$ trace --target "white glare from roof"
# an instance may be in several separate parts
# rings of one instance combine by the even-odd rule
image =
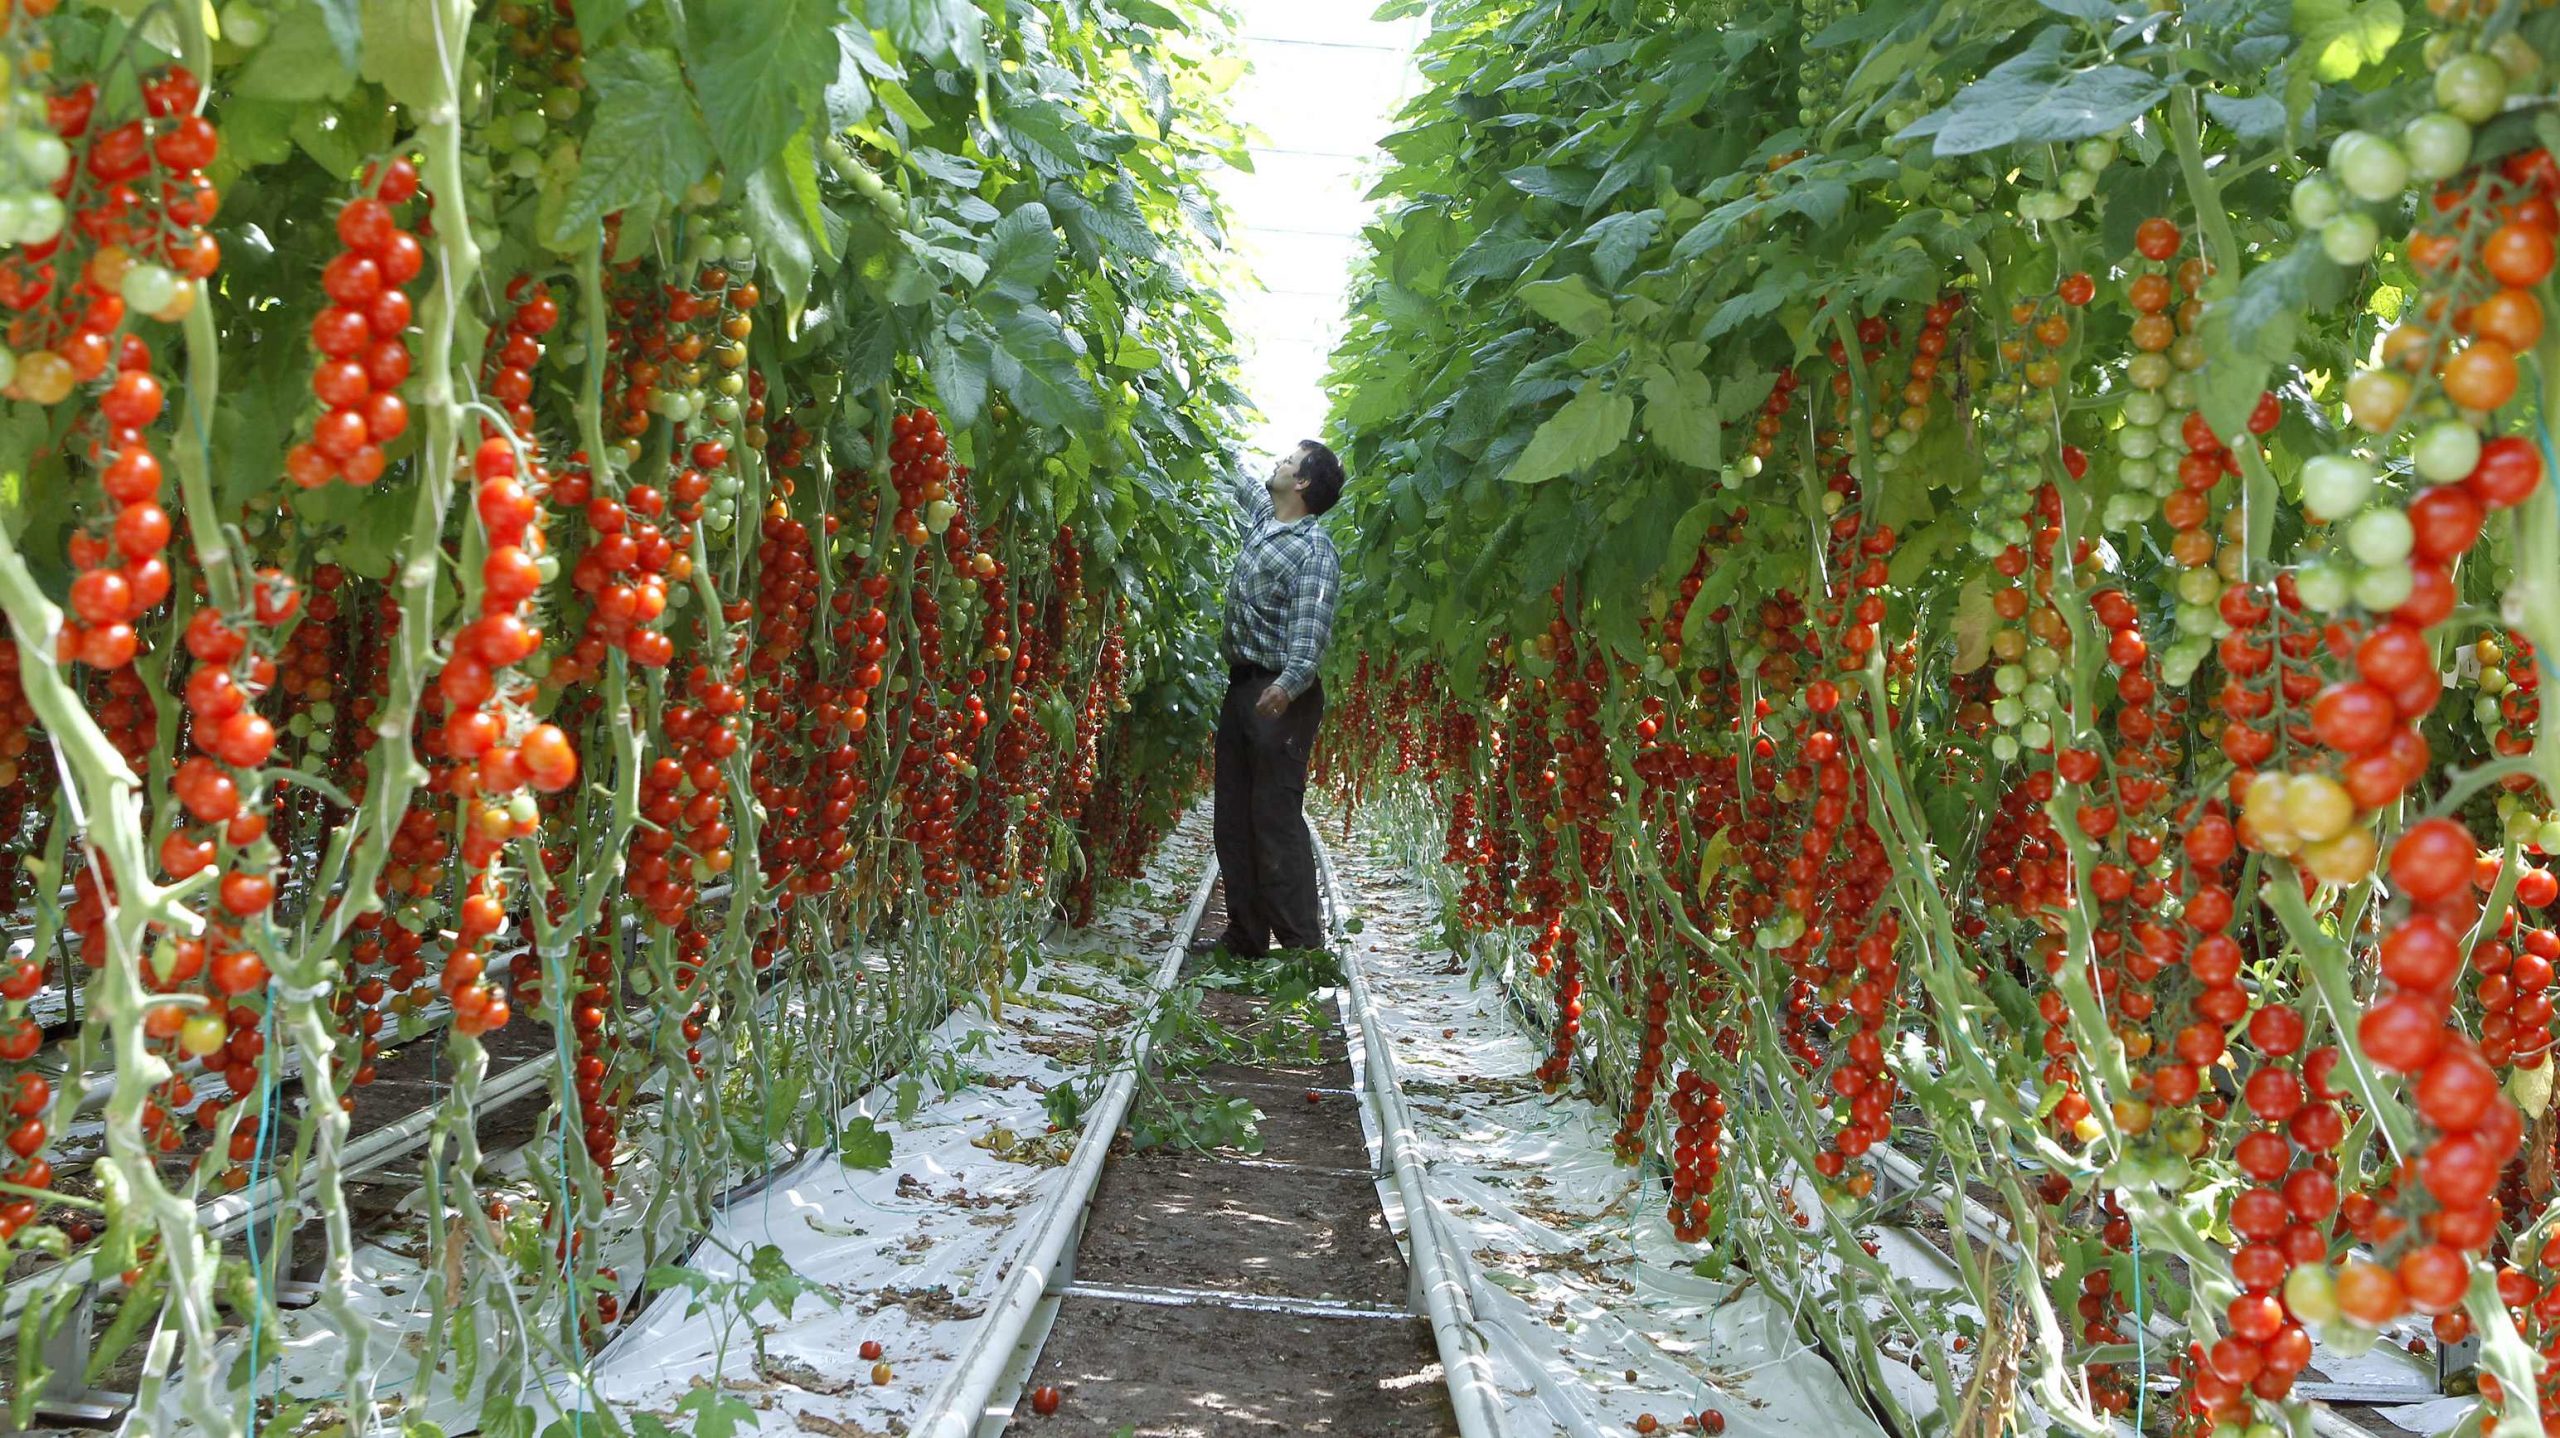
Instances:
[[[1229,207],[1232,243],[1261,285],[1228,296],[1243,366],[1243,388],[1263,418],[1249,436],[1245,463],[1253,469],[1294,441],[1320,435],[1326,408],[1321,386],[1327,358],[1340,333],[1347,280],[1371,206],[1361,197],[1378,170],[1376,145],[1413,87],[1411,55],[1426,22],[1418,18],[1382,23],[1369,18],[1377,0],[1240,0],[1237,10],[1242,44],[1251,69],[1232,97],[1236,119],[1252,131],[1254,173],[1225,172],[1218,182]]]

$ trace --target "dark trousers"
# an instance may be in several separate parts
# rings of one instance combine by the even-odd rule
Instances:
[[[1284,948],[1311,949],[1324,947],[1312,839],[1302,809],[1312,745],[1325,703],[1321,683],[1313,684],[1276,719],[1258,715],[1255,704],[1277,676],[1273,671],[1247,666],[1233,667],[1215,738],[1213,831],[1229,919],[1225,945],[1239,954],[1260,955],[1275,943]]]

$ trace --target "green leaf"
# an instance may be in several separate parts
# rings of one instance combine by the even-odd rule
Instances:
[[[845,19],[842,0],[688,0],[685,11],[693,86],[715,150],[732,173],[755,173],[821,108],[827,87],[838,79],[842,55],[833,35]]]
[[[1639,256],[1652,244],[1663,223],[1665,211],[1656,208],[1610,215],[1593,224],[1579,241],[1591,246],[1593,267],[1604,285],[1616,286]]]
[[[943,401],[948,425],[955,432],[971,427],[984,412],[990,375],[994,364],[993,346],[985,335],[973,329],[956,339],[940,338],[930,348],[929,370],[937,396]]]
[[[873,90],[883,107],[905,124],[911,132],[922,132],[932,129],[931,116],[918,104],[902,84],[892,79],[874,78]]]
[[[2380,63],[2397,43],[2405,26],[2405,14],[2397,0],[2295,0],[2291,14],[2292,31],[2300,42],[2300,53],[2312,61],[2307,78],[2335,84],[2352,79],[2365,67]],[[2307,100],[2308,80],[2302,82]]]
[[[823,98],[829,129],[840,132],[867,120],[874,106],[869,70],[879,59],[872,36],[862,26],[846,25],[837,29],[838,54],[836,74],[827,87]]]
[[[360,62],[363,30],[359,0],[316,0],[316,4],[335,49],[341,68],[351,74]],[[272,44],[275,32],[271,24],[267,43]]]
[[[1511,483],[1536,484],[1582,469],[1610,455],[1622,444],[1633,418],[1634,403],[1628,396],[1605,389],[1597,380],[1586,382],[1564,406],[1542,423],[1502,478]]]
[[[1035,299],[1055,268],[1059,250],[1054,224],[1048,209],[1038,201],[1026,201],[998,221],[991,235],[985,255],[987,270],[983,285],[1025,301]]]
[[[611,213],[647,199],[672,199],[702,177],[715,158],[709,133],[687,90],[674,54],[661,48],[615,48],[590,59],[585,71],[595,106],[594,120],[581,152],[579,172],[563,200],[557,228],[543,239],[556,247]]]
[[[2208,305],[2200,328],[2208,357],[2197,405],[2217,433],[2238,434],[2277,367],[2293,361],[2301,315],[2337,305],[2347,290],[2348,274],[2311,245],[2298,245],[2245,276],[2234,296]]]
[[[1516,293],[1531,310],[1557,324],[1579,340],[1595,339],[1607,329],[1611,314],[1611,302],[1593,289],[1588,281],[1578,274],[1560,279],[1540,281],[1520,286]]]
[[[627,16],[641,4],[643,0],[573,0],[573,15],[584,44],[590,48],[608,38]]]
[[[1701,332],[1703,338],[1714,339],[1753,319],[1775,312],[1785,304],[1790,296],[1788,291],[1765,282],[1759,286],[1729,298],[1717,307]]]
[[[887,35],[896,51],[914,65],[937,67],[955,59],[972,68],[980,59],[979,31],[984,21],[970,0],[867,0],[863,12],[871,27]]]
[[[2287,118],[2284,102],[2276,96],[2263,94],[2250,97],[2237,97],[2209,91],[2203,95],[2204,108],[2214,121],[2233,131],[2239,138],[2255,143],[2273,141],[2283,134]]]
[[[780,158],[784,181],[811,235],[817,242],[816,257],[831,260],[840,252],[845,235],[842,220],[825,205],[819,188],[813,145],[804,138],[787,144]]]
[[[439,57],[449,43],[459,42],[439,34],[436,18],[438,7],[409,0],[360,0],[362,43],[359,69],[363,78],[382,85],[394,101],[416,108],[427,108],[447,99],[447,83]]]
[[[1540,198],[1551,199],[1578,206],[1586,202],[1595,180],[1587,171],[1532,164],[1506,172],[1504,178],[1524,193]]]
[[[305,4],[276,19],[265,42],[250,57],[232,80],[233,93],[243,98],[296,102],[343,99],[354,87],[353,50],[334,33],[331,11]],[[351,11],[353,0],[333,0],[333,4]]]
[[[2049,25],[2023,50],[1956,94],[1944,108],[1905,130],[1905,137],[1935,136],[1935,152],[1942,156],[1976,153],[2022,142],[2074,140],[2111,132],[2145,113],[2168,94],[2168,83],[2147,71],[2112,64],[2073,70],[2061,62],[2068,26]]]
[[[1000,310],[992,316],[997,340],[993,366],[994,378],[1033,422],[1055,428],[1076,429],[1100,423],[1100,402],[1082,368],[1082,350],[1052,314],[1028,305]]]
[[[1721,464],[1721,420],[1716,409],[1712,384],[1706,376],[1693,371],[1677,372],[1664,365],[1648,366],[1644,380],[1644,427],[1647,437],[1668,456],[1695,468],[1713,470]]]
[[[1828,227],[1838,220],[1852,195],[1847,185],[1834,180],[1815,180],[1792,186],[1776,197],[1770,204],[1771,211],[1800,214],[1821,227]]]
[[[757,258],[776,283],[787,312],[795,321],[807,300],[814,274],[814,239],[793,196],[785,156],[750,176],[740,201],[740,225],[755,243]],[[797,144],[805,151],[805,141]]]

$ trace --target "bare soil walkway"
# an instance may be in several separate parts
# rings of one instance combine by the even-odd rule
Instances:
[[[1124,1134],[1101,1180],[1056,1322],[1029,1382],[1059,1387],[1064,1399],[1054,1417],[1035,1416],[1027,1393],[1007,1433],[1029,1438],[1245,1438],[1249,1435],[1316,1434],[1353,1438],[1439,1438],[1456,1430],[1429,1325],[1406,1312],[1406,1267],[1381,1214],[1338,1020],[1328,1005],[1319,1064],[1213,1065],[1200,1076],[1210,1093],[1247,1098],[1261,1113],[1262,1153],[1130,1150]],[[1204,1008],[1230,1028],[1251,1028],[1265,999],[1212,991]],[[1213,896],[1201,932],[1223,929],[1222,894]]]

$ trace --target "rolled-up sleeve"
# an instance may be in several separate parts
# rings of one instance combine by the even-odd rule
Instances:
[[[1273,513],[1273,504],[1267,486],[1252,478],[1248,469],[1238,468],[1231,472],[1229,483],[1232,497],[1243,512],[1248,523],[1267,517]]]
[[[1277,682],[1293,701],[1313,684],[1330,638],[1339,586],[1338,556],[1329,541],[1312,544],[1294,576],[1287,626],[1287,662]]]

